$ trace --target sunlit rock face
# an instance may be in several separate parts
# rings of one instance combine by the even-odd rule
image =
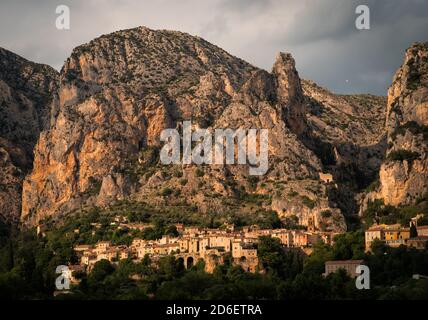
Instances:
[[[257,210],[275,210],[281,218],[291,217],[304,226],[312,223],[320,230],[342,231],[346,229],[344,214],[356,210],[337,203],[336,195],[340,184],[321,182],[319,173],[332,172],[334,177],[342,177],[344,165],[361,166],[361,172],[368,176],[377,171],[384,156],[384,122],[385,98],[365,95],[349,96],[336,95],[311,82],[300,79],[292,56],[287,53],[278,53],[271,72],[259,69],[200,38],[173,31],[157,31],[142,27],[105,35],[75,49],[62,68],[55,97],[49,106],[52,116],[51,125],[41,133],[34,151],[33,171],[24,179],[21,221],[32,224],[51,216],[57,217],[86,206],[106,206],[118,200],[144,201],[156,206],[193,205],[200,213],[241,211],[247,214],[256,214]],[[269,169],[266,174],[256,179],[249,176],[247,165],[216,165],[199,167],[192,165],[163,166],[158,161],[158,153],[161,146],[160,134],[164,128],[181,128],[183,120],[191,120],[194,128],[269,129]],[[239,194],[266,195],[265,200],[246,206],[239,202]],[[318,146],[328,147],[332,159],[331,163],[324,162],[325,150]],[[167,198],[163,193],[164,189],[174,190]],[[355,174],[344,179],[355,179]]]
[[[388,142],[387,159],[380,169],[380,178],[381,186],[379,192],[379,196],[384,199],[386,204],[397,205],[414,203],[417,198],[425,194],[428,190],[428,160],[427,156],[428,148],[427,142],[428,134],[428,43],[416,43],[406,50],[403,64],[397,71],[388,92],[388,98],[386,124],[386,130],[388,134]]]
[[[41,131],[49,127],[51,116],[51,111],[49,107],[56,89],[58,73],[51,67],[30,62],[19,56],[0,47],[0,218],[9,223],[16,223],[19,219],[21,208],[21,198],[22,182],[26,174],[32,168],[33,156],[33,149]]]

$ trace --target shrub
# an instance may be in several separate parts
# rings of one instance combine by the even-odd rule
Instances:
[[[298,195],[298,192],[292,190],[288,193],[288,197],[292,198]]]
[[[393,151],[387,156],[388,161],[389,160],[396,161],[402,161],[406,160],[411,161],[416,159],[420,157],[419,153],[406,150],[402,149],[399,150]]]
[[[315,203],[316,203],[315,201],[306,196],[301,196],[302,203],[309,208],[312,209],[315,207]]]
[[[159,152],[157,148],[156,147],[148,146],[146,148],[140,151],[140,153],[139,157],[144,167],[149,167],[155,164],[156,164],[158,157]]]
[[[380,180],[376,179],[378,180],[373,181],[365,190],[366,193],[371,192],[377,190],[380,186]]]
[[[321,212],[321,216],[324,218],[328,218],[332,216],[332,212],[329,210],[324,210]]]
[[[422,134],[423,136],[424,141],[428,140],[428,126],[426,125],[420,125],[416,122],[414,121],[410,121],[396,128],[392,135],[391,134],[392,139],[395,139],[397,135],[404,135],[407,130],[411,132],[411,133],[415,135]]]
[[[163,189],[161,193],[162,196],[168,196],[172,194],[173,192],[174,191],[170,188],[167,187]]]
[[[259,181],[259,177],[255,176],[248,176],[248,181],[253,189],[255,189],[257,185],[257,184]]]
[[[72,69],[69,69],[65,74],[65,79],[69,82],[71,82],[77,79],[78,77],[76,71]]]
[[[173,174],[175,177],[180,178],[183,176],[183,172],[179,170],[175,170]]]
[[[197,177],[201,177],[204,176],[204,171],[202,169],[198,168],[196,170],[196,175]]]
[[[89,179],[90,187],[86,190],[87,194],[92,195],[98,195],[101,189],[102,183],[103,182],[99,180],[94,177],[90,177]]]

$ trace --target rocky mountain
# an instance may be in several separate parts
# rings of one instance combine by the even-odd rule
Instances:
[[[198,37],[175,31],[155,30],[142,27],[105,35],[74,49],[58,76],[43,69],[45,75],[38,82],[45,95],[39,100],[37,92],[25,90],[30,101],[39,101],[33,120],[39,123],[32,144],[36,142],[32,169],[23,182],[21,222],[34,225],[47,218],[59,219],[64,215],[94,207],[107,208],[113,205],[137,203],[168,214],[174,220],[198,216],[205,220],[238,221],[247,217],[254,217],[253,222],[274,212],[287,224],[310,226],[320,230],[342,231],[352,226],[368,199],[384,196],[395,187],[384,182],[398,151],[409,145],[413,156],[411,171],[424,166],[426,139],[419,133],[426,124],[424,97],[426,86],[425,54],[421,54],[423,45],[417,45],[409,49],[412,56],[398,72],[387,100],[373,95],[340,95],[334,94],[310,81],[300,79],[292,55],[285,53],[278,54],[271,72],[259,69]],[[182,120],[190,120],[194,128],[269,129],[269,168],[265,176],[249,176],[247,165],[162,165],[159,160],[160,134],[164,128],[182,129]],[[376,184],[377,191],[367,194],[363,190]],[[402,136],[411,140],[406,144],[400,140]],[[22,180],[10,181],[19,187]],[[415,190],[423,191],[423,187],[415,184]],[[406,79],[413,79],[410,87]]]
[[[378,188],[367,196],[365,200],[382,199],[386,205],[396,206],[413,204],[428,192],[428,146],[427,142],[428,136],[428,43],[415,43],[406,51],[403,65],[397,70],[391,86],[388,91],[388,97],[385,128],[387,135],[387,145],[386,158],[381,166],[379,174],[380,182]]]
[[[377,155],[382,134],[381,115],[384,111],[382,98],[370,96],[337,96],[308,81],[301,81],[295,68],[294,59],[288,54],[279,54],[270,73],[255,67],[200,38],[174,31],[156,31],[143,27],[105,35],[75,49],[61,71],[59,79],[58,99],[54,99],[50,107],[55,116],[52,126],[41,134],[35,150],[34,169],[25,179],[22,203],[22,221],[34,224],[48,216],[58,216],[83,207],[106,206],[119,200],[146,202],[158,207],[196,208],[202,214],[224,213],[226,217],[235,212],[256,215],[263,211],[275,210],[281,218],[291,218],[301,225],[313,224],[318,229],[339,231],[346,229],[344,214],[349,209],[337,203],[334,195],[339,186],[320,180],[320,173],[326,170],[336,171],[337,164],[348,161],[347,153],[351,148],[363,163],[370,153],[375,167],[379,165],[384,154]],[[222,128],[269,128],[269,169],[266,175],[258,178],[248,176],[248,167],[235,165],[197,167],[193,165],[162,166],[158,160],[160,130],[167,128],[180,128],[182,120],[191,120],[195,127]]]
[[[19,56],[0,47],[0,171],[0,217],[9,222],[19,222],[21,207],[21,197],[22,183],[25,176],[32,168],[33,156],[33,150],[41,131],[48,128],[51,116],[49,106],[56,88],[58,73],[51,67],[30,62]]]

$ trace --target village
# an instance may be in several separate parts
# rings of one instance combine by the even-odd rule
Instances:
[[[428,240],[428,226],[417,226],[417,219],[412,219],[410,227],[403,227],[399,224],[388,225],[384,224],[375,224],[365,231],[365,250],[370,252],[373,241],[377,240],[381,241],[386,245],[390,247],[398,247],[401,245],[423,250],[427,248]],[[411,228],[412,224],[414,227],[414,234],[412,234]]]
[[[134,238],[129,246],[125,245],[114,245],[109,241],[101,241],[93,245],[85,244],[75,245],[74,250],[79,259],[79,265],[72,266],[90,272],[97,261],[105,259],[114,264],[123,259],[131,259],[135,262],[141,262],[147,255],[154,264],[163,256],[172,255],[183,263],[184,267],[188,269],[195,265],[198,261],[203,260],[205,271],[212,273],[217,266],[224,263],[226,256],[230,256],[234,265],[238,265],[248,272],[262,272],[257,253],[257,244],[260,236],[268,236],[279,239],[284,248],[299,249],[305,254],[310,255],[313,245],[320,241],[328,245],[333,245],[335,236],[339,233],[317,231],[313,225],[309,226],[307,230],[275,229],[262,229],[255,225],[236,229],[233,224],[226,224],[219,228],[205,228],[193,226],[186,226],[179,223],[174,225],[178,233],[178,236],[165,235],[157,240],[147,240],[140,238]],[[372,241],[379,240],[388,246],[395,247],[402,245],[419,249],[426,249],[428,241],[428,226],[417,226],[417,220],[411,222],[415,227],[416,234],[411,234],[410,227],[403,227],[399,225],[374,225],[365,231],[365,248],[367,252],[371,250]],[[326,275],[340,268],[347,270],[352,265],[352,270],[348,272],[351,276],[356,276],[353,271],[355,263],[360,265],[361,261],[327,261],[326,266]],[[140,230],[150,227],[150,225],[139,223],[133,224],[128,222],[125,217],[117,216],[112,224],[117,225],[117,228],[136,228]]]
[[[93,245],[82,244],[75,246],[74,250],[79,258],[80,266],[90,272],[96,262],[105,259],[113,263],[117,262],[122,259],[131,259],[136,262],[141,261],[147,254],[155,263],[161,256],[172,255],[181,260],[186,268],[190,268],[202,259],[205,263],[205,272],[213,272],[216,266],[223,263],[226,255],[230,255],[234,264],[239,265],[246,271],[251,272],[260,271],[256,245],[260,236],[270,236],[278,239],[285,248],[299,248],[307,254],[310,254],[312,246],[319,241],[332,245],[334,236],[338,233],[315,231],[313,227],[307,230],[271,229],[261,229],[257,226],[248,226],[236,231],[234,225],[227,224],[221,228],[212,229],[175,224],[179,236],[174,237],[166,235],[157,240],[147,240],[136,237],[129,246],[123,245],[114,246],[110,241],[101,241]],[[148,227],[141,224],[139,228]]]

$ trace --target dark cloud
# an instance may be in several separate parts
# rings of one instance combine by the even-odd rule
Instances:
[[[294,55],[300,74],[336,92],[346,93],[365,92],[385,94],[393,74],[402,61],[404,51],[413,41],[427,41],[428,19],[428,1],[422,0],[348,0],[206,0],[153,0],[149,1],[127,0],[82,0],[10,1],[0,0],[0,45],[31,60],[49,64],[59,69],[74,47],[101,35],[117,30],[143,25],[156,29],[174,29],[200,36],[232,53],[258,66],[269,70],[278,51],[287,51]],[[67,4],[71,10],[71,31],[60,31],[55,28],[55,7],[60,4]],[[371,16],[371,29],[365,32],[355,29],[355,7],[360,4],[369,5]]]

